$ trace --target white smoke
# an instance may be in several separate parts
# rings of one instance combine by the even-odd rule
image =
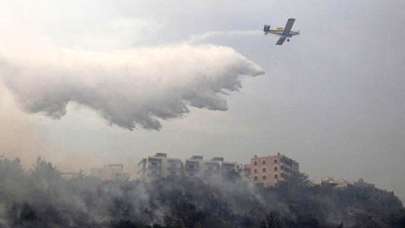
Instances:
[[[138,126],[148,129],[161,129],[161,120],[180,117],[189,112],[189,107],[205,108],[211,110],[227,110],[227,103],[224,96],[241,88],[241,76],[255,76],[263,73],[262,69],[257,65],[230,48],[224,47],[204,45],[195,46],[184,44],[179,45],[151,48],[141,48],[123,51],[103,52],[87,52],[63,49],[56,52],[28,53],[24,56],[20,55],[0,58],[0,77],[13,94],[24,111],[31,113],[43,113],[54,118],[59,118],[65,115],[67,105],[72,102],[87,106],[95,110],[104,118],[111,123],[131,130]]]

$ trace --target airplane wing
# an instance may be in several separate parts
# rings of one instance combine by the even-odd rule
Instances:
[[[289,18],[284,29],[283,33],[284,35],[288,34],[291,30],[295,22],[295,19],[293,18]]]
[[[286,37],[285,36],[281,36],[277,42],[276,45],[282,45],[286,39]]]

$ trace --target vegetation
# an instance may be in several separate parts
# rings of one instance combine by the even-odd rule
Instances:
[[[19,160],[2,159],[0,163],[0,228],[53,228],[57,227],[86,228],[94,227],[109,228],[158,227],[164,228],[175,227],[193,228],[206,227],[212,228],[243,227],[277,228],[292,227],[348,227],[352,228],[363,227],[405,227],[405,211],[400,201],[393,193],[378,189],[372,185],[362,182],[355,183],[345,188],[337,188],[330,186],[313,185],[305,175],[299,175],[271,189],[256,187],[238,177],[227,178],[216,176],[201,178],[167,178],[148,183],[137,181],[106,182],[96,178],[83,175],[70,179],[63,178],[60,173],[52,164],[39,159],[31,170],[25,171],[21,166]]]

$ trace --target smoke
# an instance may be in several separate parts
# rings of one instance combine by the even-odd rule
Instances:
[[[22,55],[0,59],[0,77],[14,95],[18,103],[23,110],[30,113],[42,113],[53,118],[60,118],[66,114],[66,108],[70,101],[87,106],[96,111],[110,123],[131,130],[138,126],[148,129],[159,130],[162,126],[160,121],[180,117],[190,112],[190,107],[224,111],[228,109],[225,97],[230,92],[241,89],[241,76],[255,76],[263,73],[262,69],[257,65],[230,48],[215,46],[193,46],[184,44],[179,45],[151,48],[141,48],[123,51],[102,52],[88,52],[62,49],[57,51],[45,51],[35,54]]]
[[[37,227],[78,227],[82,228],[93,227],[109,228],[136,227],[277,227],[285,228],[292,227],[319,227],[327,228],[346,227],[350,228],[361,227],[405,227],[405,211],[401,203],[393,193],[378,189],[370,184],[357,182],[345,188],[336,188],[329,186],[318,186],[310,184],[304,175],[293,177],[271,189],[266,189],[252,184],[236,174],[194,177],[183,176],[164,178],[146,182],[136,180],[126,181],[120,180],[104,181],[96,177],[81,175],[70,178],[63,178],[60,173],[52,164],[39,159],[30,171],[24,171],[17,160],[0,159],[0,184],[2,188],[0,200],[0,227],[26,228]]]
[[[26,118],[25,114],[18,109],[12,99],[11,95],[0,81],[0,153],[0,157],[19,157],[24,163],[24,165],[29,165],[39,156],[43,156],[47,152],[46,147],[47,149],[46,143],[41,137],[37,128],[31,118]]]

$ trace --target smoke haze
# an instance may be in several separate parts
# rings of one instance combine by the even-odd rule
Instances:
[[[41,56],[2,58],[0,70],[2,79],[15,96],[17,101],[26,112],[35,113],[43,113],[54,118],[60,118],[65,115],[67,105],[72,101],[89,107],[95,110],[110,123],[131,130],[138,126],[148,129],[158,130],[162,127],[160,120],[178,118],[189,112],[189,106],[214,110],[227,110],[227,103],[224,97],[229,92],[236,91],[241,87],[240,76],[254,76],[262,74],[263,70],[257,65],[236,52],[231,48],[215,46],[192,46],[182,45],[153,48],[142,48],[133,50],[105,53],[68,50],[60,50],[59,52],[37,53]]]
[[[105,163],[127,161],[135,163],[144,157],[157,152],[166,152],[175,157],[186,158],[197,153],[206,157],[223,156],[239,162],[247,162],[254,154],[265,155],[281,152],[299,161],[304,171],[317,180],[325,176],[332,176],[353,181],[361,178],[394,192],[405,200],[404,166],[405,130],[404,47],[405,1],[361,0],[357,1],[289,0],[252,1],[232,0],[215,1],[207,0],[194,1],[98,0],[75,1],[41,0],[36,1],[14,0],[0,0],[0,59],[3,64],[0,71],[0,83],[7,78],[10,93],[0,92],[2,103],[0,111],[1,152],[10,157],[20,156],[23,162],[47,151],[45,158],[60,167],[61,163],[76,170],[101,165]],[[177,50],[185,40],[190,48],[204,49],[210,46],[194,46],[206,43],[213,45],[230,47],[262,67],[268,76],[244,80],[241,92],[225,97],[230,109],[225,112],[216,112],[192,107],[189,100],[181,100],[192,113],[183,118],[188,113],[181,113],[178,118],[166,122],[153,115],[149,115],[163,125],[160,131],[146,130],[138,123],[133,123],[140,128],[132,132],[120,127],[109,127],[99,115],[116,114],[117,110],[136,110],[124,99],[113,98],[106,100],[100,94],[123,94],[125,90],[107,90],[105,85],[93,88],[107,77],[127,78],[129,74],[106,75],[112,72],[127,72],[125,64],[110,63],[121,54],[131,52],[136,56],[127,57],[139,64],[141,50],[158,52],[162,49]],[[289,16],[298,19],[293,27],[303,33],[281,48],[274,45],[278,38],[261,34],[263,24],[282,27]],[[151,64],[147,75],[158,75],[168,79],[168,72]],[[171,75],[183,65],[184,58],[169,66]],[[41,89],[50,88],[50,82],[63,88],[64,93]],[[17,83],[23,76],[9,73],[13,70],[24,73],[24,77],[36,79]],[[144,93],[162,91],[157,89],[138,84]],[[59,117],[63,115],[62,120],[55,120],[42,114],[31,115],[33,111]],[[82,102],[97,98],[97,103],[92,106],[78,102],[80,96]],[[181,55],[174,52],[157,57],[170,61],[172,55]],[[58,101],[61,97],[68,97],[66,108]],[[69,89],[83,91],[72,98]],[[36,80],[51,76],[62,80]],[[33,87],[41,97],[30,96]],[[151,93],[141,101],[152,101]],[[108,107],[108,112],[93,107]],[[224,101],[225,95],[214,93]],[[162,101],[170,96],[159,95]],[[9,87],[19,85],[18,91]],[[44,96],[49,92],[56,93],[51,96]]]
[[[13,157],[19,157],[24,162],[33,161],[36,157],[41,156],[41,151],[44,152],[46,147],[47,147],[41,137],[39,136],[38,131],[35,126],[29,118],[24,118],[24,114],[20,111],[18,109],[4,86],[0,82],[0,156]]]
[[[49,162],[39,159],[29,172],[22,170],[18,161],[5,159],[0,159],[0,184],[2,188],[0,203],[0,227],[5,228],[59,227],[82,228],[98,227],[104,228],[149,227],[241,227],[272,227],[289,228],[293,227],[328,228],[344,227],[348,228],[367,227],[383,227],[402,228],[405,223],[404,208],[396,196],[389,192],[376,188],[372,185],[360,181],[345,188],[336,188],[326,185],[313,186],[304,175],[298,175],[285,182],[268,190],[251,184],[233,172],[224,175],[169,177],[147,182],[135,180],[131,181],[120,180],[104,181],[96,177],[83,175],[70,178],[63,178],[58,170]]]

